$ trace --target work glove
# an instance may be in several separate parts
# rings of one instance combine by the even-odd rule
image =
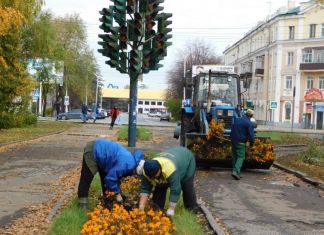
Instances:
[[[168,216],[172,216],[170,217],[174,216],[175,212],[174,209],[169,208],[166,213],[167,215]]]
[[[122,203],[123,201],[123,196],[122,198],[121,194],[117,194],[116,196],[116,200],[118,203]]]
[[[172,216],[170,217],[174,216],[175,212],[176,203],[172,202],[170,202],[169,205],[169,207],[166,213],[167,215],[168,216]]]

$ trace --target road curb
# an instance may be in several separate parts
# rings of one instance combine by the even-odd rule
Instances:
[[[204,203],[201,198],[197,203],[200,208],[205,216],[209,224],[213,231],[214,231],[215,235],[225,235],[225,233],[221,227],[215,222],[215,218],[213,217],[211,212],[209,210],[205,205],[205,201]]]
[[[286,172],[293,174],[304,181],[305,182],[310,184],[324,191],[324,183],[322,181],[316,180],[299,171],[288,168],[278,163],[275,163],[274,161],[273,166],[275,167]]]

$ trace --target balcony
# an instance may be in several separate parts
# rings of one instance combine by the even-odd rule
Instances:
[[[255,71],[255,76],[263,76],[264,74],[264,69],[260,68],[256,68]]]
[[[304,48],[303,51],[302,63],[300,63],[300,70],[303,71],[324,71],[324,47],[314,47],[312,48]]]
[[[300,66],[300,70],[303,71],[324,71],[324,63],[301,63]]]

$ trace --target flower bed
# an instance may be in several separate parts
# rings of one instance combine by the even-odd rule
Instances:
[[[144,211],[137,209],[137,204],[140,186],[140,180],[136,177],[128,177],[123,179],[121,185],[121,189],[126,198],[125,204],[126,204],[132,208],[127,211],[123,205],[114,204],[112,209],[110,210],[100,204],[96,206],[94,210],[88,213],[89,219],[82,227],[81,234],[86,235],[95,234],[102,235],[106,234],[115,235],[135,235],[139,234],[144,235],[164,235],[173,234],[175,230],[175,226],[168,216],[166,216],[163,211],[150,208],[148,210]],[[115,196],[112,192],[106,192],[106,198],[113,200]]]
[[[204,166],[208,166],[231,167],[231,142],[228,138],[224,138],[224,122],[218,122],[213,119],[209,125],[209,131],[207,135],[195,134],[188,135],[188,148],[192,150],[196,157],[197,165]],[[275,155],[273,151],[273,145],[271,139],[267,138],[256,138],[254,143],[252,147],[247,147],[246,154],[246,159],[243,167],[248,168],[257,168],[266,169],[270,167],[275,159]]]

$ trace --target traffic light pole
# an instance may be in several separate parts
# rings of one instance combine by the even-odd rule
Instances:
[[[137,116],[137,112],[136,108],[137,104],[137,100],[138,94],[137,96],[138,76],[140,76],[136,73],[131,72],[130,75],[130,81],[129,110],[129,119],[128,138],[128,147],[136,147],[136,132]]]

